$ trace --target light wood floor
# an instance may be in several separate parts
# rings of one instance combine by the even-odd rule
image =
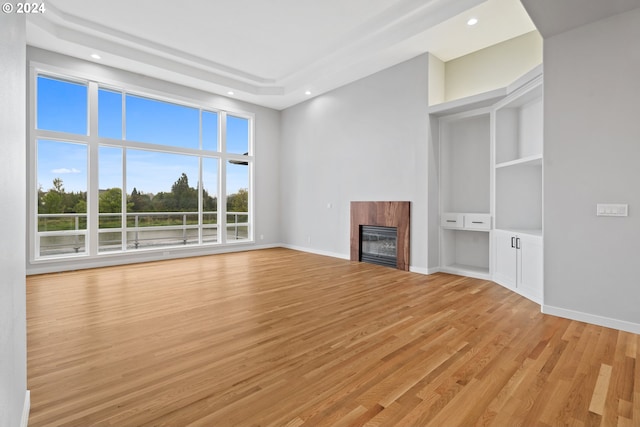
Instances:
[[[443,274],[427,276],[282,249],[249,252],[28,277],[28,383],[32,400],[30,426],[329,426],[640,426],[640,336],[541,314],[537,305],[491,282]]]

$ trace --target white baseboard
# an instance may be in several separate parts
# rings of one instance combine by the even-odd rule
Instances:
[[[188,247],[170,247],[146,250],[139,252],[104,254],[97,258],[84,259],[78,258],[71,259],[64,263],[56,262],[56,260],[46,260],[29,263],[27,267],[27,275],[42,274],[66,271],[124,265],[131,264],[210,255],[281,247],[282,245],[278,243],[270,244],[257,244],[253,242],[246,243],[242,242],[219,246],[213,245],[196,247],[192,248]]]
[[[281,247],[294,250],[320,255],[332,257],[341,259],[350,260],[350,254],[344,254],[326,251],[319,250],[311,248],[292,245],[286,244],[282,244]],[[422,274],[426,275],[434,273],[439,271],[439,269],[428,269],[420,267],[414,267],[410,266],[409,272]]]
[[[30,410],[30,390],[26,390],[25,397],[20,427],[27,427],[28,425],[29,416]]]
[[[552,306],[543,304],[541,308],[542,313],[579,321],[633,333],[640,334],[640,324],[630,322],[596,315]]]
[[[315,254],[325,256],[348,260],[350,259],[350,254],[344,254],[327,251],[319,250],[311,248],[298,246],[297,245],[281,244],[280,246],[284,248]]]
[[[440,267],[435,267],[427,269],[427,273],[426,274],[428,275],[441,272],[441,271]]]

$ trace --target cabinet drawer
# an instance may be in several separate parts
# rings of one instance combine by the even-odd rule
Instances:
[[[463,222],[464,215],[457,213],[442,213],[441,220],[441,226],[448,228],[463,228],[464,220]]]
[[[491,215],[487,214],[464,214],[464,228],[468,229],[485,230],[491,230]]]

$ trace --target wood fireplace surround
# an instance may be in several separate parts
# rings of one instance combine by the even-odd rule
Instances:
[[[350,208],[350,260],[355,261],[360,261],[360,225],[369,225],[387,227],[395,227],[397,230],[397,268],[401,270],[409,271],[410,225],[410,201],[352,201]]]

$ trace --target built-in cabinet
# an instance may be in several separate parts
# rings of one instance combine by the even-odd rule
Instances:
[[[449,110],[445,104],[430,109],[432,119],[437,118],[439,163],[440,249],[440,271],[490,279],[538,303],[542,303],[543,291],[542,189],[543,177],[542,157],[543,137],[542,76],[538,69],[503,91],[493,91],[489,94],[470,97],[466,110],[464,100],[453,101]]]
[[[536,302],[542,303],[543,291],[543,242],[542,237],[543,129],[542,77],[541,75],[512,93],[495,105],[493,116],[495,161],[494,166],[495,198],[495,229],[493,233],[493,277],[496,282],[511,289]]]
[[[540,304],[542,303],[542,282],[543,254],[542,237],[529,234],[500,230],[493,231],[495,254],[495,266],[493,274],[494,281],[503,285]]]

